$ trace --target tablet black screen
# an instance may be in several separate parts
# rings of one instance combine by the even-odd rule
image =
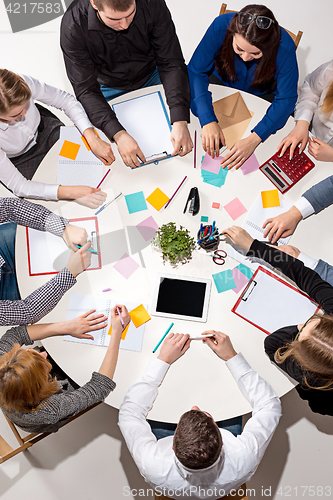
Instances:
[[[198,318],[202,317],[206,290],[206,283],[191,281],[166,278],[161,278],[157,302],[156,311],[162,313],[176,314],[180,315],[196,317]]]

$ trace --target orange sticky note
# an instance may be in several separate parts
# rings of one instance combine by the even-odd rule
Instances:
[[[151,319],[150,315],[148,313],[142,304],[137,307],[131,311],[130,310],[129,314],[134,325],[137,328]]]
[[[169,199],[169,197],[162,192],[159,188],[157,188],[145,199],[158,211],[166,204]]]
[[[129,324],[128,322],[128,324],[123,331],[121,336],[121,340],[125,340],[127,332],[128,332],[130,322]],[[112,326],[111,324],[108,332],[108,336],[109,334],[111,337],[112,330]]]
[[[279,194],[277,189],[272,189],[274,190],[263,191],[261,192],[262,202],[263,208],[275,207],[280,206]]]
[[[75,160],[77,155],[80,148],[80,145],[77,144],[70,141],[65,140],[61,149],[59,155],[72,160]]]

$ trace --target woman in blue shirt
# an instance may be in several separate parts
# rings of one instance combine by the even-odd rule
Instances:
[[[230,13],[217,17],[210,26],[194,53],[188,66],[188,70],[191,89],[191,111],[199,118],[202,129],[202,142],[204,150],[213,157],[218,154],[220,141],[225,145],[223,133],[218,124],[212,103],[212,96],[208,89],[210,75],[214,75],[221,84],[257,95],[273,101],[262,120],[254,128],[249,136],[235,143],[222,162],[222,166],[230,169],[234,167],[239,168],[252,153],[258,145],[279,129],[284,126],[289,116],[293,112],[297,97],[298,69],[294,42],[288,33],[279,26],[272,12],[264,5],[248,5],[236,14]]]

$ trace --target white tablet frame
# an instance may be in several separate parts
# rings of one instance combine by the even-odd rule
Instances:
[[[160,273],[156,275],[156,282],[154,288],[152,303],[151,314],[155,316],[166,317],[174,319],[182,320],[186,320],[198,322],[207,322],[208,309],[210,297],[212,283],[210,279],[193,277],[189,276],[175,275],[169,274]],[[160,312],[156,310],[161,278],[175,279],[180,280],[195,282],[206,283],[206,288],[203,307],[202,316],[200,317],[189,316],[176,314]]]

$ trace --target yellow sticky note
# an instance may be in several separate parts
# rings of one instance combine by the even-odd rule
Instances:
[[[65,140],[61,149],[59,155],[72,160],[75,160],[77,155],[80,148],[80,145],[77,144],[70,141]]]
[[[157,188],[145,199],[158,211],[166,204],[169,199],[169,197],[162,192],[159,188]]]
[[[274,190],[262,191],[261,193],[263,208],[275,207],[280,206],[279,194],[277,189],[272,189]]]
[[[123,331],[121,336],[121,340],[125,340],[127,332],[128,332],[130,322],[129,324],[128,322],[128,324]],[[109,334],[111,337],[112,330],[112,326],[111,324],[108,332],[108,336]]]
[[[130,310],[129,314],[134,325],[137,328],[151,319],[150,315],[148,313],[142,304],[137,307],[131,311]]]

